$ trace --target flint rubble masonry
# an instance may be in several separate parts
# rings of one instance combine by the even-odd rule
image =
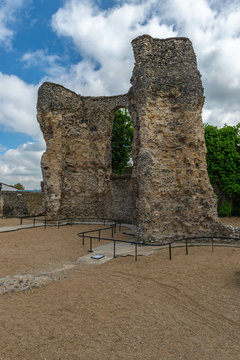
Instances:
[[[218,221],[216,199],[209,181],[206,163],[206,150],[204,138],[204,129],[201,116],[204,100],[201,76],[197,68],[196,58],[190,39],[184,38],[154,39],[146,34],[133,40],[132,44],[135,58],[135,64],[131,80],[132,86],[127,94],[107,97],[91,97],[81,96],[59,85],[45,82],[39,89],[37,108],[37,117],[46,142],[47,149],[42,158],[42,168],[48,216],[108,217],[131,222],[137,225],[139,238],[145,241],[165,241],[169,238],[192,235],[204,235],[216,233],[229,234],[232,230],[223,227]],[[111,159],[111,135],[113,118],[116,110],[123,107],[128,107],[134,126],[133,155],[133,170],[131,176],[119,178],[112,176]]]

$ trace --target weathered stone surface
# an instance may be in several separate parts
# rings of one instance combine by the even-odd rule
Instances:
[[[45,214],[45,197],[44,193],[24,192],[2,191],[0,194],[0,216],[37,216]]]
[[[37,108],[39,122],[48,148],[42,158],[42,168],[47,200],[47,207],[49,215],[86,216],[120,218],[126,221],[132,221],[138,226],[140,238],[149,241],[163,240],[172,237],[216,233],[230,234],[230,230],[221,226],[218,220],[216,208],[216,198],[209,182],[205,159],[206,151],[201,113],[204,99],[200,73],[197,68],[196,58],[190,40],[186,38],[154,39],[147,35],[132,40],[135,64],[131,80],[132,86],[128,94],[111,97],[82,97],[59,85],[45,82],[40,88]],[[133,158],[134,165],[131,179],[117,179],[111,176],[111,131],[114,114],[119,107],[127,107],[134,123]]]
[[[3,198],[0,193],[0,216],[3,216],[4,202]]]
[[[111,173],[111,131],[114,115],[117,108],[128,106],[128,99],[127,95],[108,97],[83,97],[75,94],[61,86],[49,83],[45,83],[39,88],[38,107],[38,118],[47,146],[47,150],[42,158],[42,168],[47,200],[47,210],[49,214],[88,217],[109,217],[109,207],[111,203],[111,183],[110,179]]]
[[[41,275],[23,274],[25,275],[13,275],[2,277],[0,277],[0,295],[3,295],[10,292],[28,291],[33,289],[47,284],[47,283],[52,280],[47,276]]]
[[[130,175],[122,176],[117,176],[114,174],[112,174],[111,179],[111,200],[109,208],[109,214],[111,214],[113,218],[118,219],[122,222],[129,223],[133,223],[134,221],[135,204],[134,197],[134,193],[135,181]]]
[[[136,63],[131,81],[137,102],[137,106],[139,133],[139,151],[136,166],[136,170],[138,181],[138,198],[136,202],[137,216],[137,222],[145,237],[154,240],[159,237],[170,237],[174,234],[185,235],[212,228],[214,222],[218,224],[216,209],[216,200],[208,179],[205,156],[206,152],[201,112],[204,101],[203,91],[200,74],[197,68],[196,59],[190,40],[185,38],[176,38],[163,40],[153,39],[147,35],[133,40],[133,46]]]

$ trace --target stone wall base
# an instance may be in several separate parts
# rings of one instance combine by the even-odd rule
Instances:
[[[39,216],[45,214],[45,197],[44,193],[24,192],[20,192],[2,191],[0,194],[0,216],[10,217],[13,216]]]

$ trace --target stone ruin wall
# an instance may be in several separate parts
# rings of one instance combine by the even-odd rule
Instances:
[[[20,191],[0,191],[0,216],[4,217],[21,216],[40,216],[45,214],[45,198],[44,193],[27,192],[27,191],[22,192]]]
[[[42,169],[47,201],[47,213],[53,216],[60,216],[111,218],[119,217],[112,209],[114,208],[113,194],[116,194],[116,202],[120,203],[117,187],[122,188],[122,182],[128,188],[133,186],[124,179],[118,179],[118,186],[116,180],[111,180],[112,175],[111,158],[111,132],[115,111],[120,107],[129,107],[128,95],[108,97],[84,97],[76,94],[59,85],[48,83],[44,83],[39,91],[38,106],[38,117],[47,146],[47,150],[42,156]],[[133,207],[132,202],[132,191],[129,189],[127,198],[122,193],[122,209],[118,209],[121,219],[127,221],[133,221],[132,214]]]
[[[218,221],[216,199],[209,181],[206,164],[206,150],[204,138],[204,130],[201,115],[204,99],[200,73],[197,68],[196,58],[190,40],[186,38],[154,39],[147,35],[136,38],[132,41],[135,61],[131,82],[132,86],[127,94],[118,96],[104,97],[83,97],[59,85],[46,82],[40,87],[37,106],[39,122],[46,142],[47,148],[42,158],[42,169],[47,201],[47,210],[49,215],[54,216],[108,217],[132,222],[137,225],[139,238],[148,241],[154,241],[179,236],[185,236],[193,234],[229,233]],[[133,171],[130,178],[113,178],[111,166],[111,130],[115,111],[121,107],[128,107],[134,126],[133,155]]]

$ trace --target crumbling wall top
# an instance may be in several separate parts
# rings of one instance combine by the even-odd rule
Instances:
[[[132,43],[135,60],[135,66],[131,80],[131,82],[135,88],[143,90],[143,87],[153,94],[163,97],[168,97],[172,102],[184,107],[186,109],[190,109],[195,106],[202,107],[204,102],[203,90],[200,73],[197,68],[197,60],[190,40],[184,37],[163,39],[157,39],[153,38],[148,35],[143,35],[133,40]]]

